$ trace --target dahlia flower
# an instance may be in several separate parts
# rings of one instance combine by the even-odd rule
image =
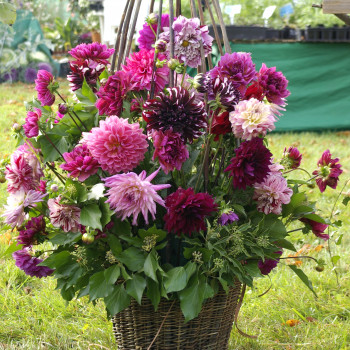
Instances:
[[[98,79],[99,75],[105,70],[105,66],[101,64],[96,64],[98,65],[93,64],[94,68],[90,67],[88,61],[74,61],[70,62],[70,74],[67,75],[67,79],[70,83],[70,87],[73,92],[81,88],[85,79],[88,85],[96,92],[96,86]]]
[[[202,44],[205,57],[211,53],[213,39],[209,34],[208,26],[201,26],[199,18],[192,18],[188,19],[185,17],[180,15],[173,23],[174,37],[174,54],[181,62],[190,67],[195,68],[201,64],[201,46]],[[170,55],[170,35],[169,28],[164,28],[164,32],[160,34],[159,39],[167,42],[168,46],[165,53],[169,59]]]
[[[42,215],[40,216],[31,218],[26,224],[24,228],[20,230],[17,239],[18,244],[22,244],[25,246],[30,246],[34,244],[37,244],[37,240],[34,236],[45,235],[45,229],[46,225],[43,217]]]
[[[316,182],[321,192],[324,192],[327,186],[332,187],[330,188],[336,189],[339,178],[343,171],[339,162],[339,158],[332,159],[332,156],[329,150],[325,150],[318,162],[318,169],[311,174],[316,175]]]
[[[249,186],[263,182],[270,170],[269,167],[272,155],[270,151],[265,147],[261,138],[253,138],[252,140],[243,142],[235,151],[236,155],[231,159],[231,163],[225,170],[225,172],[230,172],[229,176],[233,177],[233,186],[236,188],[244,189]]]
[[[42,180],[41,179],[38,187],[37,190],[44,194],[46,193],[46,181]]]
[[[41,110],[37,108],[34,108],[34,111],[28,111],[25,119],[25,123],[23,126],[24,132],[27,138],[37,137],[39,133],[39,126],[38,124],[42,114]]]
[[[35,81],[35,89],[37,90],[38,94],[38,99],[41,103],[42,106],[50,106],[54,103],[55,99],[55,95],[53,93],[55,89],[54,82],[54,78],[50,71],[44,70],[39,70],[37,74],[37,78]]]
[[[257,203],[257,210],[266,214],[273,213],[277,215],[281,214],[282,210],[282,204],[288,204],[293,193],[292,189],[288,187],[287,180],[283,177],[281,173],[273,173],[268,175],[262,183],[253,185],[255,189],[254,192],[253,198]]]
[[[192,188],[184,189],[180,187],[177,191],[171,194],[166,198],[165,203],[167,209],[167,213],[164,217],[165,225],[165,229],[170,233],[174,233],[179,235],[184,234],[190,235],[195,232],[199,232],[201,230],[206,230],[205,218],[217,210],[217,205],[212,197],[206,193],[198,193],[196,194]]]
[[[24,248],[24,249],[16,251],[12,255],[15,260],[15,265],[25,272],[29,276],[41,278],[46,277],[52,274],[54,270],[51,269],[45,266],[38,266],[43,260],[35,257],[30,254],[30,250],[28,248]]]
[[[74,178],[78,178],[79,181],[85,181],[89,177],[97,172],[99,168],[99,164],[97,160],[92,157],[90,152],[86,144],[76,147],[69,153],[67,152],[62,155],[66,163],[59,166],[62,168],[62,169],[68,171],[70,177]]]
[[[80,229],[80,212],[81,212],[80,208],[73,205],[63,204],[60,203],[61,197],[53,198],[48,200],[48,206],[50,213],[50,220],[53,226],[60,228],[65,232],[78,232]]]
[[[126,59],[126,65],[122,66],[123,71],[128,72],[133,76],[133,80],[135,84],[134,87],[137,90],[146,90],[150,91],[151,89],[152,76],[154,59],[154,50],[141,49],[139,52],[135,52]],[[155,93],[162,91],[168,82],[170,72],[168,67],[165,65],[161,68],[157,68],[154,75],[155,87]],[[157,59],[164,60],[165,56],[159,53]]]
[[[46,195],[38,191],[33,190],[29,190],[27,194],[23,191],[19,191],[13,194],[10,194],[7,198],[7,205],[4,206],[5,210],[2,216],[5,217],[5,223],[13,226],[20,226],[25,219],[27,214],[25,213],[24,208],[35,207],[36,203],[41,202]]]
[[[324,232],[328,227],[328,225],[326,224],[320,223],[310,219],[306,218],[301,218],[300,221],[304,223],[306,227],[312,230],[312,231],[315,235],[316,236],[326,241],[330,238],[328,234],[324,234]]]
[[[189,153],[179,133],[173,133],[171,129],[164,131],[164,133],[161,131],[154,131],[152,135],[154,148],[155,148],[153,159],[154,160],[158,158],[159,163],[166,174],[175,169],[180,170],[182,165],[189,157]]]
[[[138,175],[132,172],[115,175],[104,179],[106,186],[110,188],[107,192],[108,199],[106,201],[122,221],[129,217],[133,216],[132,224],[137,226],[137,218],[141,212],[147,225],[148,223],[148,213],[150,213],[154,221],[155,220],[156,208],[156,203],[157,203],[164,207],[164,201],[157,193],[157,191],[170,187],[171,185],[167,184],[153,185],[151,182],[159,172],[159,169],[147,177],[145,171],[143,171]]]
[[[209,88],[208,99],[215,101],[216,107],[218,108],[222,108],[229,111],[233,111],[240,99],[240,93],[235,87],[226,77],[222,79],[217,76],[212,82]]]
[[[251,100],[242,100],[235,106],[235,110],[231,112],[229,118],[232,126],[232,130],[234,134],[237,138],[241,138],[245,140],[250,140],[255,137],[261,136],[265,136],[267,132],[275,129],[275,124],[276,118],[273,113],[269,105],[254,98],[249,99]]]
[[[143,117],[148,124],[148,129],[151,130],[165,131],[171,129],[176,133],[180,133],[185,143],[188,139],[191,142],[204,133],[199,129],[206,128],[207,125],[206,120],[207,115],[205,111],[203,102],[196,102],[194,94],[190,94],[187,90],[181,87],[167,88],[168,94],[161,92],[154,99],[146,101],[144,105]]]
[[[250,53],[240,52],[235,52],[231,54],[227,53],[223,56],[221,58],[217,66],[210,71],[210,74],[213,80],[214,79],[219,76],[222,80],[226,77],[229,81],[233,83],[234,87],[240,91],[244,95],[247,85],[253,81],[256,77],[255,64],[253,64]]]
[[[219,137],[219,135],[223,135],[231,132],[232,130],[231,124],[229,120],[229,113],[228,111],[224,111],[218,114],[214,113],[212,117],[213,119],[211,126],[211,134],[216,135],[214,139],[216,141],[218,141]]]
[[[296,169],[300,166],[302,158],[302,155],[296,147],[289,147],[287,151],[286,147],[284,150],[284,154],[281,162],[286,169]]]
[[[234,222],[239,220],[239,218],[237,214],[232,211],[228,211],[228,212],[221,213],[223,214],[218,218],[218,221],[217,221],[219,225],[224,226],[231,224]]]
[[[140,127],[139,123],[129,124],[127,119],[120,118],[116,116],[111,116],[105,120],[101,120],[99,127],[95,127],[88,133],[84,133],[83,141],[87,146],[93,158],[100,164],[102,169],[112,174],[129,171],[136,167],[143,159],[148,147],[147,138]]]
[[[97,93],[97,95],[99,98],[96,103],[96,107],[99,111],[100,116],[104,114],[109,116],[114,115],[120,116],[123,106],[123,102],[128,92],[136,88],[135,82],[132,79],[132,74],[128,72],[121,71],[117,71],[114,75],[109,77],[105,85],[102,85]]]
[[[204,73],[198,73],[193,79],[193,88],[197,90],[200,93],[204,93],[208,92],[209,89],[211,84],[211,79],[209,74],[208,73],[202,74]]]
[[[268,101],[275,104],[285,106],[285,98],[289,96],[290,94],[289,90],[287,89],[288,81],[282,73],[283,72],[276,72],[276,67],[267,68],[267,66],[263,63],[261,68],[258,74],[258,83],[262,90]]]
[[[258,267],[263,275],[268,275],[273,269],[277,267],[278,264],[280,259],[278,258],[274,259],[265,259],[264,261],[260,260],[258,263]],[[277,254],[280,256],[282,255],[283,251],[281,250],[279,251],[277,251],[273,254]]]
[[[155,37],[154,33],[157,33],[157,24],[152,24],[152,29],[151,29],[149,24],[148,23],[144,23],[143,27],[139,32],[139,36],[137,40],[139,48],[142,49],[152,50],[152,46],[155,42]],[[162,14],[161,23],[161,32],[163,32],[164,28],[165,27],[169,27],[169,14]],[[152,30],[153,28],[154,32]],[[176,19],[175,17],[174,20]]]

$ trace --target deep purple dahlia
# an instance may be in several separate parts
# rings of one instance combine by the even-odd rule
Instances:
[[[222,79],[218,77],[213,80],[211,85],[209,89],[208,99],[216,101],[218,107],[222,108],[228,111],[233,111],[240,99],[240,92],[235,88],[233,83],[229,81],[226,77]]]
[[[160,130],[164,132],[167,130],[172,129],[174,133],[179,133],[185,142],[188,140],[191,142],[195,139],[202,135],[203,131],[200,131],[208,126],[206,121],[207,115],[203,102],[195,101],[195,95],[189,93],[189,91],[181,87],[167,88],[167,94],[162,92],[157,95],[155,99],[147,100],[144,105],[143,117],[148,124],[148,130]]]
[[[285,147],[283,158],[281,164],[287,169],[295,169],[299,167],[301,163],[302,157],[302,155],[296,147],[289,147],[288,150]]]
[[[206,230],[205,218],[217,210],[217,205],[212,197],[206,193],[198,193],[196,194],[192,188],[184,189],[180,187],[177,191],[171,194],[166,198],[165,203],[167,209],[167,213],[164,217],[165,225],[165,229],[170,233],[174,233],[179,235],[184,234],[190,235],[195,232],[199,232],[201,230]]]
[[[96,84],[99,76],[105,68],[102,64],[98,65],[94,68],[89,67],[88,61],[70,61],[70,67],[71,71],[69,75],[67,75],[67,79],[70,83],[70,86],[73,92],[81,88],[85,79],[88,85],[94,90],[96,90]]]
[[[233,177],[233,186],[236,188],[244,189],[248,186],[263,182],[270,171],[269,166],[271,162],[272,153],[265,147],[261,138],[253,138],[252,140],[243,142],[235,151],[236,155],[231,159],[231,163],[225,170],[225,172],[230,172],[229,176]]]
[[[45,229],[46,225],[42,215],[41,216],[32,218],[28,221],[23,229],[19,231],[19,235],[17,239],[18,244],[23,244],[25,247],[30,246],[33,244],[37,244],[37,239],[39,235],[45,235]]]

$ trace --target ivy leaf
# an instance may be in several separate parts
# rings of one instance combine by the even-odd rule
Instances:
[[[157,260],[155,256],[155,252],[152,250],[153,251],[149,254],[148,255],[144,263],[144,271],[145,275],[149,277],[153,280],[158,283],[156,272],[158,270],[159,266]]]
[[[88,226],[93,229],[97,229],[102,230],[101,220],[102,214],[100,209],[98,205],[96,204],[90,204],[85,206],[81,209],[80,220],[82,225],[87,226]]]
[[[113,285],[107,282],[105,275],[105,271],[100,271],[91,276],[89,282],[89,293],[90,301],[94,300],[98,298],[102,298],[106,297],[112,293],[113,291]]]
[[[314,290],[313,287],[312,283],[308,278],[306,274],[300,269],[293,265],[288,265],[295,273],[301,280],[312,292],[315,296],[316,298],[317,296],[317,295]]]
[[[130,247],[117,256],[118,260],[125,264],[129,270],[133,271],[137,271],[141,269],[144,265],[145,261],[145,258],[143,252],[138,249],[134,247]]]
[[[108,312],[113,316],[126,308],[130,305],[130,297],[122,284],[120,284],[116,286],[115,285],[112,293],[106,297],[104,299]]]
[[[167,276],[164,283],[165,288],[167,293],[175,292],[183,290],[186,286],[187,282],[187,276],[185,268],[181,266],[172,269],[167,272]]]
[[[337,263],[340,259],[341,257],[337,255],[334,256],[333,257],[332,255],[331,260],[334,265],[337,264]]]
[[[38,265],[42,266],[46,266],[52,269],[56,269],[63,265],[64,265],[71,259],[70,252],[68,251],[60,251],[62,252],[52,254],[42,262]]]
[[[104,271],[104,276],[106,280],[106,283],[109,284],[113,285],[118,279],[120,275],[120,268],[118,265],[114,265],[105,270]]]
[[[137,274],[134,274],[131,279],[126,282],[126,289],[127,293],[131,296],[141,305],[141,301],[144,290],[146,287],[146,281],[141,275]]]

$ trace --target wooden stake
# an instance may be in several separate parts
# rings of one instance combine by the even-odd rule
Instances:
[[[201,0],[197,0],[198,7],[199,13],[201,24],[201,25],[205,25],[204,16],[202,6]],[[212,69],[213,67],[212,61],[211,54],[208,54],[207,58],[208,62],[209,69]],[[206,65],[203,66],[206,68]]]
[[[219,20],[222,34],[224,43],[225,51],[227,53],[232,53],[226,30],[226,27],[224,23],[222,14],[220,6],[218,0],[212,0],[214,7],[216,11],[217,16]]]
[[[139,13],[141,2],[143,0],[138,0],[134,15],[132,26],[131,25],[131,30],[129,34],[129,38],[127,48],[125,52],[125,57],[128,57],[129,55],[133,39],[136,25]]]
[[[224,53],[223,52],[221,41],[217,28],[217,26],[215,22],[214,16],[212,11],[211,8],[210,4],[208,0],[205,0],[206,6],[209,12],[213,28],[216,42],[217,42],[218,48],[221,56],[223,56]]]
[[[170,44],[170,59],[174,58],[174,31],[173,29],[174,15],[173,0],[169,0],[169,24]],[[174,85],[174,71],[172,70],[170,70],[169,83],[169,87],[173,87]]]
[[[176,17],[179,17],[181,14],[181,0],[176,0],[176,10],[175,14],[176,12]]]
[[[152,13],[154,12],[154,4],[155,0],[151,0],[150,9],[149,7],[149,12]]]

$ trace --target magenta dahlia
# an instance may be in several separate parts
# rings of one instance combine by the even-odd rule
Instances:
[[[263,182],[270,171],[269,166],[271,162],[272,153],[265,147],[261,138],[253,138],[252,140],[243,142],[235,151],[236,155],[231,159],[231,163],[225,170],[225,172],[230,172],[229,176],[233,177],[233,186],[236,188],[244,189],[248,186]]]
[[[154,50],[141,49],[139,52],[135,52],[126,59],[126,65],[123,66],[123,71],[128,72],[133,76],[134,85],[134,89],[139,90],[146,90],[150,91],[151,89],[152,76],[154,59]],[[164,66],[155,70],[154,78],[155,84],[155,93],[162,91],[168,82],[170,72],[168,67],[165,64]],[[159,53],[157,59],[164,60],[165,56]]]
[[[165,229],[170,233],[174,233],[179,235],[184,234],[190,235],[201,230],[206,230],[205,218],[211,215],[212,213],[217,211],[217,205],[212,197],[206,193],[198,193],[196,194],[192,188],[184,189],[180,188],[166,198],[165,203],[167,209],[167,213],[164,217],[165,225]]]
[[[202,129],[206,128],[207,124],[206,120],[207,116],[205,111],[203,102],[195,101],[195,96],[182,87],[167,88],[167,94],[161,92],[154,99],[146,101],[144,105],[143,117],[148,124],[148,130],[160,130],[164,132],[167,130],[172,129],[174,133],[180,133],[185,143],[188,139],[191,142],[203,133]]]
[[[332,159],[332,156],[329,150],[325,150],[317,164],[319,168],[311,174],[316,175],[316,182],[321,192],[324,192],[327,186],[332,187],[330,188],[336,189],[339,178],[343,171],[339,162],[339,158]]]
[[[135,168],[143,159],[148,147],[147,138],[140,127],[139,123],[128,124],[128,120],[115,116],[111,116],[105,120],[101,120],[99,127],[95,127],[88,133],[84,133],[84,141],[92,156],[101,166],[102,169],[112,174],[129,171]]]
[[[108,59],[112,56],[114,52],[114,48],[109,48],[105,45],[97,42],[92,42],[94,43],[84,44],[85,43],[78,45],[68,52],[72,56],[77,60],[88,60],[90,68],[96,68],[96,64],[101,64],[106,66],[109,62]]]
[[[180,170],[182,165],[189,157],[189,153],[179,133],[173,133],[171,129],[164,131],[164,134],[161,130],[159,131],[154,131],[152,135],[153,145],[155,149],[153,157],[153,161],[158,158],[159,163],[166,174],[175,169]]]
[[[25,119],[25,123],[23,126],[24,132],[27,138],[37,137],[39,133],[39,121],[42,115],[41,109],[35,108],[34,107],[34,111],[28,111]]]
[[[62,155],[66,163],[59,166],[62,168],[62,169],[68,171],[70,177],[74,178],[78,178],[79,181],[84,181],[92,175],[96,174],[99,168],[99,164],[97,160],[92,157],[90,152],[86,144],[82,144],[84,145],[79,145],[73,149],[70,153],[67,152]]]
[[[45,229],[46,227],[45,221],[42,215],[40,216],[31,218],[26,224],[24,228],[20,230],[17,239],[18,244],[23,244],[26,248],[26,246],[30,246],[34,244],[37,244],[39,236],[46,235]]]
[[[326,241],[330,238],[328,234],[324,234],[324,232],[328,227],[328,225],[326,224],[320,223],[310,219],[306,218],[301,218],[300,221],[304,223],[307,228],[312,230],[312,231],[315,235],[316,236]]]
[[[114,115],[120,116],[123,108],[123,102],[128,92],[135,89],[136,86],[131,73],[122,71],[117,71],[114,75],[109,77],[106,83],[100,87],[100,89],[97,93],[98,98],[96,105],[100,115],[104,115],[104,114],[109,116]]]
[[[55,99],[55,97],[54,92],[57,87],[56,87],[54,82],[54,78],[52,74],[46,70],[39,70],[37,74],[37,78],[35,81],[35,89],[37,90],[38,94],[38,99],[41,103],[42,106],[50,106],[54,103]]]
[[[65,232],[80,232],[80,215],[81,209],[73,205],[63,204],[60,203],[61,197],[56,198],[52,198],[48,200],[48,206],[50,213],[50,220],[53,226],[60,228]]]
[[[223,56],[221,58],[217,66],[210,71],[210,74],[213,80],[214,79],[219,76],[222,80],[226,77],[229,81],[233,83],[234,87],[240,91],[244,95],[246,88],[256,77],[255,65],[252,61],[250,53],[240,52],[235,52],[231,54],[227,53]]]
[[[277,267],[278,264],[280,259],[278,258],[282,255],[283,251],[281,250],[279,251],[277,251],[273,254],[277,254],[279,256],[275,258],[277,259],[265,259],[264,261],[260,260],[258,263],[258,267],[263,275],[268,275],[273,269]]]
[[[23,248],[22,250],[19,250],[13,253],[12,255],[15,260],[15,264],[28,275],[32,277],[37,277],[39,278],[46,277],[52,274],[54,270],[51,269],[45,266],[38,265],[44,261],[31,255],[31,251],[27,248]]]
[[[276,173],[269,174],[263,182],[259,184],[254,184],[254,193],[253,198],[257,203],[257,210],[266,214],[273,213],[277,215],[281,214],[282,210],[282,204],[288,204],[293,193],[292,189],[288,187],[287,181],[280,172]]]
[[[147,225],[148,223],[148,213],[150,213],[154,221],[155,220],[156,208],[156,203],[157,203],[164,207],[164,201],[157,193],[157,191],[170,187],[172,185],[166,184],[153,185],[151,182],[155,177],[159,171],[159,169],[147,177],[145,171],[143,171],[138,175],[132,172],[122,174],[118,174],[104,179],[106,186],[110,188],[107,192],[108,199],[107,202],[121,220],[124,220],[128,217],[134,216],[133,217],[132,225],[137,225],[137,218],[141,212]]]
[[[302,155],[296,147],[290,147],[289,146],[288,151],[285,147],[283,157],[281,162],[286,169],[295,169],[299,167],[301,163],[302,157]]]

